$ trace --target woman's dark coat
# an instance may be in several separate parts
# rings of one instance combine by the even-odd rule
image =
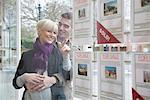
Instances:
[[[59,49],[56,44],[54,44],[54,48],[50,56],[49,57],[48,62],[48,66],[47,73],[48,71],[48,76],[54,76],[59,79],[55,85],[51,86],[52,96],[53,99],[51,100],[66,100],[65,97],[63,87],[64,89],[64,83],[67,78],[66,75],[67,77],[67,71],[66,73],[63,69],[63,59],[62,55],[59,50]],[[18,77],[24,74],[25,73],[36,73],[35,70],[35,69],[32,65],[33,62],[32,61],[34,53],[34,49],[28,51],[23,53],[18,66],[17,70],[15,74],[15,76],[13,80],[13,86],[17,89],[19,89],[23,87],[18,87],[16,83],[16,81],[17,77]],[[25,89],[24,93],[25,93],[26,89],[26,88],[24,85]],[[23,96],[24,99],[24,94]]]

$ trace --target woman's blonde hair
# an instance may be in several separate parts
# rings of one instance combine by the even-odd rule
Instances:
[[[53,20],[48,19],[44,19],[42,20],[41,20],[37,23],[36,28],[39,35],[39,32],[42,30],[49,30],[56,33],[57,35],[58,33],[58,27],[57,23],[52,21]]]

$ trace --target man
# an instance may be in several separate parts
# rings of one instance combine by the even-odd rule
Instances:
[[[58,26],[59,30],[58,28],[58,33],[59,33],[57,38],[59,42],[63,42],[65,39],[69,39],[70,34],[72,30],[72,13],[68,12],[70,13],[64,13],[62,14],[58,25],[60,26]]]
[[[70,52],[70,47],[69,49],[70,44],[70,40],[69,40],[72,29],[72,13],[70,12],[66,13],[63,13],[61,16],[60,20],[58,24],[58,35],[57,39],[59,43],[60,41],[62,45],[63,43],[63,46],[65,47],[61,48],[63,55],[64,60],[63,62],[64,70],[68,71],[67,75],[66,73],[65,76],[66,78],[67,76],[67,78],[64,90],[67,100],[72,100],[72,86],[71,88],[72,73],[71,63],[70,54],[67,52]]]

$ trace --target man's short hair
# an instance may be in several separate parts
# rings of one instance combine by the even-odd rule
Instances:
[[[71,12],[68,12],[64,13],[60,16],[67,19],[72,20],[72,13]]]

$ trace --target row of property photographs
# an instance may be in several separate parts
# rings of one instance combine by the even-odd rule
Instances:
[[[109,66],[105,66],[105,78],[111,79],[115,79],[116,81],[117,77],[117,67]],[[78,75],[80,75],[87,76],[88,70],[87,66],[88,68],[88,65],[86,64],[78,64]]]
[[[107,2],[104,2],[104,16],[109,16],[110,15],[117,14],[118,13],[117,0],[107,0]],[[87,13],[86,15],[87,9],[86,8],[82,8],[78,10],[78,17],[79,19],[87,17]],[[150,6],[150,0],[141,0],[141,7]]]
[[[115,80],[117,80],[117,75],[118,77],[117,72],[117,67],[113,66],[105,66],[105,75],[104,75],[106,79]],[[82,63],[78,64],[78,75],[87,76],[88,74],[88,65],[86,64],[82,64],[84,63],[80,64]],[[143,82],[141,83],[150,83],[150,71],[143,71]]]
[[[115,67],[109,66],[105,66],[105,78],[114,79],[116,80],[117,78],[117,68]],[[88,70],[87,66],[88,68],[88,65],[86,64],[78,64],[78,75],[80,75],[87,76]]]

